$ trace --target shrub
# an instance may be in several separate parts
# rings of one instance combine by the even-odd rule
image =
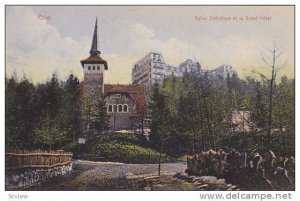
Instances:
[[[159,153],[153,149],[147,148],[132,144],[109,143],[108,143],[102,143],[104,144],[99,144],[96,146],[92,148],[91,153],[93,158],[106,159],[104,160],[116,162],[133,163],[141,164],[150,163],[158,163],[159,157]],[[169,162],[173,160],[172,158],[168,157],[164,154],[163,157],[162,161],[165,162]]]

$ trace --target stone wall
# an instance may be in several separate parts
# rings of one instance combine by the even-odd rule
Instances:
[[[65,175],[71,171],[72,171],[72,163],[66,165],[58,166],[51,168],[26,168],[14,170],[6,170],[5,177],[5,189],[8,190],[21,190],[41,183],[46,181],[46,180],[51,178]]]

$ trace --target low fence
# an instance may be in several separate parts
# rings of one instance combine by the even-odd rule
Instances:
[[[60,151],[53,151],[49,152],[41,150],[30,151],[28,150],[9,150],[5,155],[5,168],[6,172],[5,176],[6,190],[11,190],[23,188],[32,186],[40,183],[45,181],[49,178],[57,176],[65,175],[72,170],[72,166],[71,161],[73,154],[71,153]]]
[[[51,168],[53,167],[65,165],[70,163],[73,155],[72,153],[68,153],[59,151],[54,151],[48,152],[40,150],[33,151],[23,150],[12,150],[5,154],[6,155],[5,160],[5,164],[6,170],[11,170],[25,168]]]

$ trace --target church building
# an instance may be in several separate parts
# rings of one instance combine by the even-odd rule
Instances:
[[[80,61],[83,69],[84,74],[83,87],[83,95],[87,97],[92,95],[101,98],[105,101],[106,105],[107,112],[110,116],[109,129],[112,132],[120,130],[133,130],[139,128],[142,123],[143,119],[142,118],[145,114],[146,110],[146,106],[144,85],[138,85],[104,84],[104,77],[105,73],[108,69],[107,61],[100,56],[101,52],[98,48],[98,22],[96,18],[91,48],[89,57]]]

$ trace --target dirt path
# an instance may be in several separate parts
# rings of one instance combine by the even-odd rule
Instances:
[[[62,177],[54,178],[46,182],[28,189],[29,190],[42,190],[52,191],[65,190],[69,191],[76,190],[193,190],[193,187],[175,179],[172,179],[175,174],[179,172],[183,172],[186,168],[186,162],[170,163],[161,164],[162,177],[157,177],[158,168],[158,164],[131,164],[115,163],[103,162],[81,161],[78,160],[73,162],[74,171],[69,174]]]
[[[218,179],[213,176],[206,176],[196,177],[187,175],[184,171],[186,168],[186,162],[166,163],[161,165],[161,176],[158,176],[158,164],[128,164],[104,162],[80,161],[74,161],[73,164],[74,171],[64,176],[51,179],[44,183],[27,189],[33,191],[37,190],[42,191],[59,191],[63,190],[70,191],[101,191],[132,190],[157,190],[155,191],[170,190],[174,191],[183,190],[241,190],[238,186],[227,184],[224,179]]]

